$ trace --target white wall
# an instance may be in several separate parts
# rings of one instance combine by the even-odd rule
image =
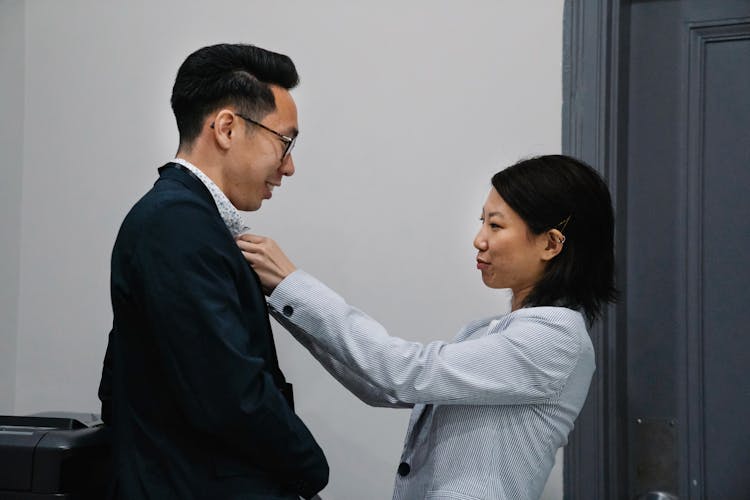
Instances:
[[[23,114],[23,179],[13,186],[21,194],[20,283],[16,357],[3,351],[3,359],[15,359],[15,409],[18,413],[43,410],[97,411],[96,389],[111,316],[108,287],[109,256],[117,229],[126,211],[156,178],[155,168],[172,157],[178,141],[168,101],[176,69],[189,52],[208,43],[245,41],[291,55],[303,80],[296,92],[302,135],[295,153],[297,172],[262,210],[247,217],[255,231],[275,237],[299,266],[320,277],[402,337],[425,341],[450,338],[466,320],[507,310],[507,295],[485,289],[475,270],[472,241],[492,173],[524,156],[560,151],[562,2],[391,0],[364,3],[327,0],[274,2],[231,0],[201,2],[132,0],[127,3],[37,0],[12,11],[11,24],[25,20],[25,108]],[[389,498],[408,412],[368,408],[342,390],[280,328],[276,334],[282,366],[294,385],[299,411],[326,451],[332,467],[331,483],[322,496],[328,500]],[[560,470],[555,471],[547,498],[560,498]],[[20,90],[2,85],[3,103]]]
[[[0,414],[12,412],[15,392],[16,346],[18,319],[19,266],[21,223],[21,182],[23,163],[24,85],[24,5],[22,0],[0,0],[0,66],[3,76],[0,85],[0,170],[1,180],[0,187],[0,241]]]

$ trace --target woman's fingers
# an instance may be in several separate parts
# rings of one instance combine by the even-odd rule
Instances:
[[[236,242],[239,248],[244,252],[252,253],[256,253],[260,251],[259,245],[251,243],[247,241],[238,239]]]
[[[243,233],[237,237],[237,241],[244,241],[254,243],[260,243],[268,238],[262,236],[251,233]]]
[[[296,269],[294,265],[286,256],[273,239],[261,236],[247,233],[237,237],[236,242],[242,253],[244,258],[255,270],[261,280],[264,288],[271,291],[287,276]]]
[[[237,237],[236,240],[237,244],[242,248],[251,248],[255,245],[260,245],[268,239],[262,236],[246,233]]]
[[[251,253],[253,252],[243,250],[241,249],[243,256],[248,263],[254,266],[255,264],[259,262],[259,258],[257,254]]]
[[[274,241],[269,238],[247,233],[239,236],[236,240],[237,245],[242,251],[257,254],[269,254],[274,248],[278,248]]]

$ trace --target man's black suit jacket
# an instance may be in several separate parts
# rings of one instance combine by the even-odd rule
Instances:
[[[224,223],[206,186],[183,166],[167,164],[153,188],[128,212],[117,237],[111,261],[111,295],[114,317],[100,387],[103,420],[112,427],[116,499],[286,499],[312,496],[327,484],[329,468],[322,451],[283,393],[288,386],[278,366],[266,304],[256,273],[247,264]]]

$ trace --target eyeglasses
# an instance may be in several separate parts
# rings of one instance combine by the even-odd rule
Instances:
[[[284,145],[284,150],[281,159],[282,161],[290,154],[296,143],[297,136],[296,135],[292,137],[286,136],[252,119],[241,114],[235,112],[235,114],[244,120],[249,122],[264,129],[280,138]]]

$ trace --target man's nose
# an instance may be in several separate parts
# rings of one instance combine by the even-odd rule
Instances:
[[[280,173],[285,176],[290,176],[294,174],[295,170],[294,161],[291,153],[285,157],[282,161],[280,168]]]

